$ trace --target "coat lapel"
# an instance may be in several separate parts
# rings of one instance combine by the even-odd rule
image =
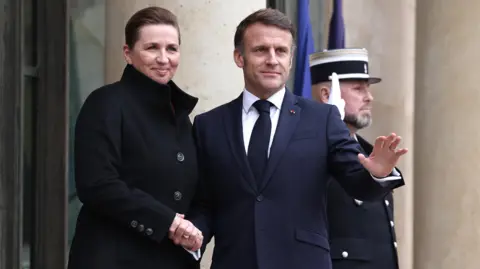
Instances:
[[[227,108],[229,113],[224,114],[224,125],[228,140],[235,159],[236,159],[242,173],[243,177],[255,192],[257,192],[257,185],[254,177],[249,165],[245,149],[243,135],[242,117],[242,113],[243,105],[242,107],[243,99],[242,100],[243,93],[240,96],[229,104]]]
[[[373,149],[373,146],[368,142],[360,136],[357,134],[356,133],[357,142],[358,142],[360,146],[359,148],[361,152],[362,153],[366,156],[370,155]],[[355,203],[357,206],[361,206],[364,202],[364,201],[356,199],[353,199]]]
[[[271,179],[272,175],[276,168],[286,149],[300,119],[301,115],[301,108],[297,104],[297,97],[291,93],[287,90],[285,94],[284,100],[280,112],[279,120],[272,145],[270,151],[269,159],[262,183],[259,189],[260,192],[266,187]]]
[[[361,149],[366,155],[367,156],[371,154],[373,150],[373,146],[367,141],[357,134],[356,136],[359,144],[360,144],[361,148]]]

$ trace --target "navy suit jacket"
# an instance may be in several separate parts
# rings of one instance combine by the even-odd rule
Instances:
[[[296,96],[286,91],[277,128],[271,148],[268,164],[262,183],[258,187],[249,166],[243,141],[242,120],[242,96],[228,103],[196,117],[194,123],[195,133],[199,156],[200,180],[196,199],[188,216],[204,235],[204,246],[214,235],[215,245],[211,269],[331,269],[326,214],[326,185],[330,175],[334,176],[349,194],[362,200],[370,200],[381,199],[392,188],[377,183],[358,161],[359,144],[349,136],[349,132],[336,107],[319,103]]]

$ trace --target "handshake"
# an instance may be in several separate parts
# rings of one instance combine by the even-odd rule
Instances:
[[[187,250],[194,252],[201,248],[203,241],[203,235],[201,231],[197,228],[189,221],[184,219],[184,215],[177,213],[170,227],[169,232],[169,238],[173,241],[175,245],[180,245]]]

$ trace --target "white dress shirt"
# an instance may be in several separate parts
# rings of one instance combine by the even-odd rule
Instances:
[[[245,150],[248,156],[248,149],[251,136],[254,126],[256,122],[259,117],[259,113],[253,105],[256,101],[260,99],[251,93],[247,90],[244,90],[243,95],[243,103],[242,118],[243,134]],[[284,88],[277,92],[267,99],[267,100],[273,104],[270,108],[271,127],[271,132],[267,155],[269,157],[270,150],[277,127],[279,119],[280,113],[281,108],[285,94],[286,89]]]

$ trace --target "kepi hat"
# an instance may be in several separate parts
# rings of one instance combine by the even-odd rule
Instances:
[[[345,80],[366,80],[371,84],[380,83],[381,79],[377,77],[371,77],[369,73],[368,56],[368,52],[366,49],[352,48],[347,48],[343,49],[326,50],[309,55],[311,79],[312,85],[317,83],[331,81],[331,76],[334,72],[337,74],[340,81]]]

